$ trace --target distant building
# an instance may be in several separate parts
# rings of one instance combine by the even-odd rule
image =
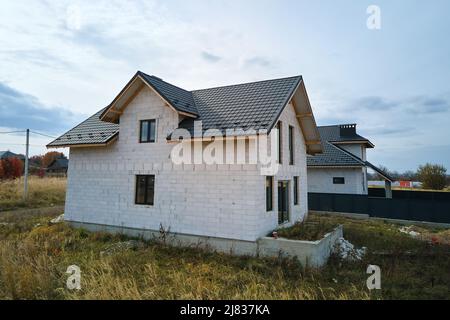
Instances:
[[[322,126],[318,127],[324,149],[323,153],[307,157],[308,188],[308,192],[319,193],[368,194],[367,168],[372,169],[385,179],[383,183],[387,191],[387,196],[390,197],[390,187],[394,179],[366,159],[366,148],[374,148],[374,146],[368,139],[361,136],[356,132],[356,124],[342,124],[340,125]]]
[[[47,166],[46,172],[50,175],[64,175],[64,177],[67,173],[69,160],[63,156],[52,161],[48,167]]]
[[[8,150],[9,151],[0,151],[0,160],[6,159],[9,158],[17,158],[23,161],[25,160],[25,158],[24,156],[20,154],[16,154]]]

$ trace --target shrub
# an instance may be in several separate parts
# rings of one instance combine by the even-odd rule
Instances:
[[[441,165],[435,165],[426,163],[428,164],[419,167],[417,174],[418,178],[422,183],[422,187],[425,189],[429,189],[440,190],[444,189],[447,183],[446,168]]]

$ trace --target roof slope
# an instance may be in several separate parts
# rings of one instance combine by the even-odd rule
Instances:
[[[182,111],[197,115],[198,113],[193,97],[192,92],[183,89],[166,82],[159,78],[154,76],[148,75],[144,73],[139,71],[138,74],[142,76],[159,94],[163,96],[171,103],[173,107],[180,111]]]
[[[340,148],[327,141],[322,138],[323,153],[312,156],[307,156],[307,166],[321,166],[319,167],[328,166],[364,166],[362,160],[359,161],[345,152]],[[320,132],[320,126],[319,129]]]
[[[276,120],[302,80],[301,76],[262,81],[190,91],[172,85],[156,77],[138,71],[138,74],[147,82],[162,96],[176,108],[197,115],[196,120],[202,120],[203,131],[210,129],[240,129],[271,130]],[[88,144],[105,144],[119,132],[119,125],[117,124],[100,120],[100,116],[110,107],[108,106],[95,114],[82,123],[47,145],[49,147],[68,146]],[[179,127],[193,132],[193,119],[188,118],[180,123]]]
[[[263,129],[270,130],[283,108],[287,103],[302,79],[301,76],[292,77],[234,85],[192,91],[203,128],[205,130],[213,128],[218,129],[236,129],[240,128],[246,130],[251,128],[256,130]]]
[[[101,114],[106,108],[103,108],[90,117],[86,120],[48,144],[47,147],[69,146],[74,145],[106,144],[108,142],[119,132],[119,126],[118,124],[102,121],[99,118]]]

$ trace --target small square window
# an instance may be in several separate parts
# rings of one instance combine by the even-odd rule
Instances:
[[[345,178],[343,177],[333,177],[333,184],[345,184]]]
[[[140,123],[140,138],[139,142],[142,143],[150,143],[155,142],[156,134],[156,122],[153,118],[153,120],[141,120]]]

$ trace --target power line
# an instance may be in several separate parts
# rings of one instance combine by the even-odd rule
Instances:
[[[32,133],[47,137],[51,138],[56,139],[56,137],[42,133],[34,131],[29,131]]]
[[[26,144],[22,143],[23,144],[17,143],[0,143],[0,145],[9,145],[22,146],[26,146]],[[43,144],[28,144],[31,146],[36,147],[40,147],[44,146],[44,147],[47,145]]]
[[[4,134],[19,133],[23,133],[27,131],[23,130],[21,131],[12,131],[4,132],[0,132],[0,134]]]
[[[31,131],[30,129],[30,133],[36,134],[39,135],[50,138],[55,139],[56,139],[56,137],[43,133],[35,131]],[[6,134],[21,133],[25,133],[26,131],[27,130],[22,130],[20,131],[10,131],[0,132],[0,134]]]

